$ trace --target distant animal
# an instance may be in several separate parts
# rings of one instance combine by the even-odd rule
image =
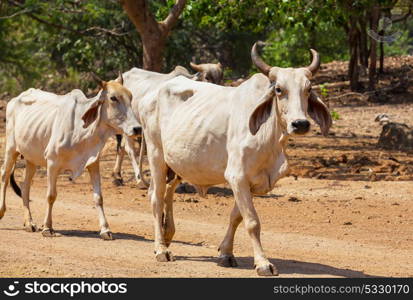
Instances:
[[[378,123],[382,126],[382,130],[377,144],[378,147],[383,149],[392,150],[409,151],[413,149],[413,129],[406,124],[402,123],[392,122],[390,117],[384,113],[380,113],[375,118],[375,122],[380,122]]]
[[[216,64],[210,63],[201,64],[197,64],[190,62],[190,65],[192,69],[198,72],[196,75],[197,76],[196,80],[218,84],[222,84],[223,78],[223,72],[221,63]]]
[[[100,236],[104,239],[112,239],[112,235],[103,210],[99,165],[99,155],[108,138],[116,134],[124,134],[131,138],[141,134],[141,127],[132,111],[131,104],[132,96],[130,91],[123,86],[123,79],[121,75],[117,81],[100,82],[101,89],[95,98],[87,99],[81,90],[74,90],[65,95],[58,95],[37,89],[29,89],[13,99],[7,104],[6,115],[6,136],[5,159],[1,171],[1,186],[0,219],[4,216],[6,209],[6,189],[10,178],[13,189],[23,199],[24,211],[24,228],[28,231],[37,231],[37,226],[33,222],[29,204],[29,195],[31,182],[36,170],[36,166],[44,166],[47,170],[47,210],[42,230],[43,236],[51,237],[55,235],[52,223],[52,209],[57,195],[56,184],[58,175],[65,171],[70,171],[73,179],[79,176],[86,167],[89,172],[93,189],[93,195],[98,214],[100,227]],[[14,167],[19,154],[23,156],[26,163],[25,176],[21,190],[13,178]]]
[[[382,114],[378,114],[375,118],[375,122],[379,122],[381,124],[379,125],[384,125],[386,123],[390,122],[390,119],[388,115],[384,113],[380,113]]]
[[[179,76],[161,84],[159,88],[145,95],[137,104],[137,114],[143,128],[143,138],[146,143],[151,179],[148,195],[152,206],[155,229],[155,256],[158,261],[170,261],[174,259],[172,254],[168,248],[175,232],[173,213],[173,195],[176,187],[182,179],[194,185],[201,195],[205,195],[208,187],[228,182],[233,190],[235,201],[226,235],[219,248],[219,266],[233,267],[237,265],[233,252],[233,244],[235,232],[242,220],[251,239],[254,252],[254,263],[258,275],[277,275],[278,271],[265,256],[260,240],[260,222],[253,204],[253,195],[264,194],[272,190],[277,180],[286,175],[289,169],[286,151],[288,137],[308,134],[310,127],[309,116],[320,126],[322,134],[327,135],[332,122],[328,108],[311,89],[311,77],[319,70],[320,62],[318,53],[311,49],[313,60],[309,66],[300,68],[284,68],[268,66],[259,56],[257,47],[264,44],[258,41],[251,50],[252,61],[261,70],[262,74],[256,74],[237,87],[226,87],[204,82],[198,82]],[[167,173],[173,171],[177,176],[167,185]]]

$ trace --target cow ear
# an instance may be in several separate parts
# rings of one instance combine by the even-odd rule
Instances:
[[[93,101],[88,107],[85,112],[81,117],[84,123],[83,126],[83,128],[87,128],[89,126],[96,120],[97,120],[99,115],[100,115],[101,105],[103,104],[103,100],[98,99],[98,100]]]
[[[270,87],[270,90],[262,97],[250,116],[249,121],[249,128],[252,135],[256,135],[256,134],[262,125],[263,124],[267,121],[271,114],[274,99],[274,89]]]
[[[327,107],[323,102],[318,95],[313,92],[311,92],[309,97],[308,104],[308,113],[313,120],[320,126],[321,132],[326,137],[332,124],[332,120],[329,109]]]

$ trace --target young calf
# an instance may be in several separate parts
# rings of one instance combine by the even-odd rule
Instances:
[[[135,136],[142,130],[131,108],[132,94],[123,85],[123,79],[121,75],[116,81],[101,82],[101,90],[96,97],[89,99],[79,90],[75,90],[65,95],[58,95],[37,89],[29,89],[10,101],[7,106],[6,141],[5,159],[1,171],[0,220],[4,215],[6,208],[5,200],[7,184],[19,154],[23,155],[26,162],[25,177],[21,191],[12,178],[11,183],[16,193],[22,196],[24,208],[24,226],[27,231],[36,231],[36,226],[33,222],[29,205],[29,194],[31,182],[37,166],[43,166],[47,168],[47,200],[48,204],[42,232],[43,236],[55,236],[52,224],[52,208],[57,195],[56,188],[57,175],[67,170],[72,173],[72,178],[79,176],[86,166],[89,172],[93,188],[95,205],[98,211],[100,227],[100,236],[104,239],[113,239],[104,214],[99,169],[99,154],[108,138],[116,134],[124,134],[128,136]]]

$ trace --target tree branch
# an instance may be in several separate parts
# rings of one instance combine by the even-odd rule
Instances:
[[[153,31],[150,33],[154,34],[155,32],[160,30],[159,25],[154,16],[150,10],[148,5],[147,0],[119,0],[120,3],[124,10],[127,14],[129,18],[135,26],[138,32],[143,35],[148,31]]]
[[[114,30],[116,29],[108,29],[96,26],[92,26],[94,27],[91,27],[81,31],[78,32],[81,34],[86,34],[87,32],[94,31],[98,31],[107,34],[115,36],[123,36],[127,35],[132,32],[132,30],[127,32],[118,32]]]
[[[90,35],[89,32],[94,31],[99,31],[104,33],[107,34],[115,36],[123,36],[128,34],[129,32],[120,33],[115,31],[115,29],[107,29],[95,26],[88,28],[84,30],[75,30],[71,28],[58,24],[47,21],[39,17],[31,12],[32,10],[27,9],[23,9],[23,10],[14,14],[15,15],[19,14],[23,14],[23,11],[28,16],[38,22],[46,25],[52,27],[71,32],[80,35]],[[17,6],[15,7],[23,8],[22,4],[16,1],[11,0],[7,1],[12,5]]]
[[[9,19],[19,15],[21,15],[32,11],[29,9],[23,9],[23,10],[16,12],[11,15],[7,16],[2,16],[1,15],[0,20],[3,19]]]
[[[176,0],[176,2],[174,6],[173,6],[165,20],[159,23],[161,23],[163,27],[166,32],[169,32],[176,23],[184,8],[186,4],[187,0]]]
[[[411,14],[412,12],[412,8],[410,5],[409,10],[405,15],[404,15],[394,19],[393,21],[392,19],[392,22],[393,24],[399,22],[406,20]]]

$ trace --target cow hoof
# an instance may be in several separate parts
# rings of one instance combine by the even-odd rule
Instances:
[[[163,251],[161,252],[156,254],[156,260],[159,262],[164,262],[173,261],[175,260],[174,256],[173,256],[171,251]]]
[[[37,228],[36,224],[32,223],[25,223],[24,226],[24,230],[28,232],[37,232],[38,230],[38,226]]]
[[[52,229],[47,228],[42,230],[42,235],[45,237],[56,237],[56,234],[54,230]]]
[[[121,178],[117,178],[112,181],[115,186],[123,186],[124,184],[123,179]]]
[[[278,274],[279,274],[277,269],[273,264],[269,263],[268,263],[266,264],[265,264],[258,266],[255,267],[256,270],[258,275],[261,276],[278,276]]]
[[[102,232],[100,233],[100,237],[104,240],[112,240],[114,239],[111,231],[105,231],[107,232]]]
[[[234,256],[235,255],[231,255],[225,254],[227,255],[220,255],[218,258],[218,265],[222,267],[237,267],[238,265],[236,260]]]

